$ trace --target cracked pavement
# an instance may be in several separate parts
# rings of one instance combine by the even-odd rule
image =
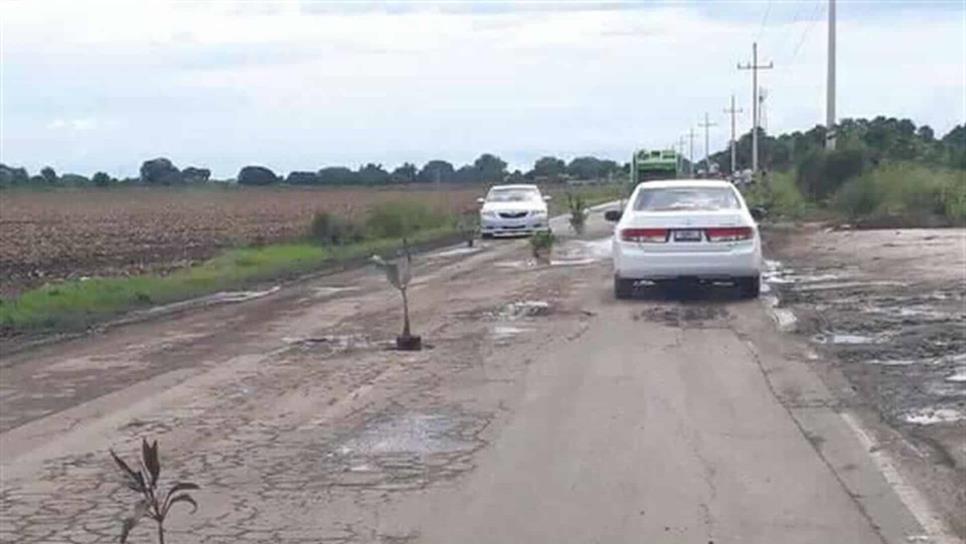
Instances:
[[[0,543],[81,543],[114,541],[134,498],[122,484],[107,454],[108,447],[131,459],[142,437],[160,440],[162,481],[187,480],[200,484],[198,511],[174,510],[168,525],[169,543],[648,542],[905,542],[926,533],[839,418],[844,402],[807,367],[800,346],[779,336],[760,304],[717,295],[693,300],[655,298],[614,302],[609,289],[609,263],[597,257],[541,267],[528,263],[524,242],[489,242],[480,252],[442,252],[418,257],[411,297],[414,328],[432,348],[413,354],[385,349],[399,328],[399,299],[376,271],[364,269],[299,282],[259,299],[106,330],[100,334],[5,357],[0,372]],[[565,239],[560,252],[579,255],[591,243]],[[147,522],[136,529],[131,542],[153,542],[153,530]],[[607,236],[598,212],[587,237]]]

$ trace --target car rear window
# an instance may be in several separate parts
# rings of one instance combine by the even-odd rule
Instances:
[[[706,210],[735,209],[741,208],[739,202],[732,188],[722,187],[665,187],[640,190],[634,205],[636,211]]]
[[[492,202],[522,202],[540,199],[539,191],[532,189],[494,189],[489,192],[486,200]]]

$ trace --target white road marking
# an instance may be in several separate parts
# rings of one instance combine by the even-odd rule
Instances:
[[[942,519],[931,511],[928,502],[916,488],[908,484],[899,472],[891,458],[879,444],[862,428],[860,423],[854,415],[843,411],[840,415],[856,436],[869,454],[878,469],[906,507],[913,515],[926,532],[925,537],[929,540],[922,540],[920,535],[909,537],[915,541],[929,542],[933,544],[962,544],[963,541],[953,536]]]

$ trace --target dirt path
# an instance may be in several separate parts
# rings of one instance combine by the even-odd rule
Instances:
[[[105,450],[110,446],[130,457],[142,436],[160,439],[165,475],[202,484],[197,514],[174,513],[169,542],[588,542],[693,541],[704,542],[908,542],[929,532],[897,493],[840,414],[842,403],[808,366],[806,345],[777,333],[762,305],[715,295],[694,301],[652,299],[617,303],[609,292],[606,229],[595,215],[588,241],[565,241],[553,266],[534,266],[522,242],[492,243],[478,251],[444,251],[421,259],[412,296],[415,324],[433,349],[408,355],[383,349],[399,328],[398,297],[374,271],[363,270],[288,287],[264,298],[158,322],[139,324],[4,359],[0,384],[0,542],[87,543],[115,538],[133,497],[119,482]],[[149,542],[150,532],[141,526],[135,542]]]

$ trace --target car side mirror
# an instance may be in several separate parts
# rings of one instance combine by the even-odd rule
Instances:
[[[550,195],[544,195],[543,198],[544,201],[550,201],[552,200],[552,196]]]
[[[759,221],[765,218],[768,214],[766,209],[762,207],[752,207],[749,211],[753,219]]]
[[[612,222],[616,222],[620,221],[623,213],[619,210],[607,210],[604,215],[605,220]]]
[[[476,199],[477,203],[481,204],[485,203],[485,198],[481,197],[480,197]]]

